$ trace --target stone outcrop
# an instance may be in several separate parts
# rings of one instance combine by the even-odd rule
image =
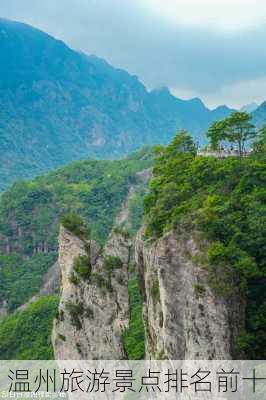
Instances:
[[[106,246],[102,249],[93,241],[88,242],[79,238],[61,226],[59,240],[59,265],[61,270],[62,280],[61,298],[57,317],[55,321],[52,336],[55,358],[60,359],[126,359],[122,343],[122,332],[128,326],[129,312],[129,305],[127,284],[128,280],[128,267],[130,260],[131,241],[123,233],[112,232]],[[82,276],[78,274],[75,266],[77,260],[87,261],[88,273]]]
[[[128,279],[128,268],[134,257],[139,271],[143,301],[143,314],[146,337],[146,359],[211,359],[231,359],[239,356],[236,351],[239,334],[244,327],[245,315],[245,303],[237,289],[226,296],[218,293],[210,284],[208,269],[201,264],[200,260],[202,255],[201,240],[198,234],[170,232],[157,240],[144,240],[145,226],[140,230],[136,237],[134,250],[131,239],[118,227],[113,230],[103,250],[93,241],[84,241],[61,226],[59,240],[59,263],[62,284],[60,305],[53,331],[53,345],[56,359],[126,359],[122,341],[123,330],[128,326],[129,318]],[[85,260],[87,270],[81,274],[76,268],[78,259]]]
[[[30,304],[31,304],[43,296],[47,296],[56,294],[59,292],[60,284],[60,269],[57,261],[50,268],[44,277],[42,286],[38,293],[32,297],[29,301],[17,308],[18,311],[23,311],[27,309]]]
[[[4,300],[0,302],[0,320],[4,318],[8,313],[8,304],[6,300]]]
[[[199,252],[197,241],[191,237],[186,237],[182,234],[172,233],[165,234],[161,239],[152,242],[143,240],[144,227],[138,234],[136,241],[136,260],[141,277],[144,306],[143,312],[146,332],[146,358],[173,359],[233,359],[238,335],[244,323],[244,305],[239,293],[234,293],[226,297],[219,295],[209,286],[208,271],[201,266],[195,261]]]
[[[133,228],[132,227],[129,214],[129,206],[130,202],[134,197],[134,196],[141,188],[146,187],[147,187],[148,183],[151,178],[152,174],[152,170],[153,169],[150,168],[143,170],[136,173],[137,181],[135,184],[130,186],[129,189],[128,194],[124,202],[123,203],[119,213],[117,215],[115,221],[115,226],[125,227],[124,228],[129,231]]]

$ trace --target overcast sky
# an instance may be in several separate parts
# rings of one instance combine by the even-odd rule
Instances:
[[[211,107],[221,104],[237,107],[255,101],[259,103],[266,99],[266,0],[260,0],[0,0],[0,16],[28,23],[37,27],[64,41],[74,48],[104,58],[114,66],[123,68],[136,75],[149,89],[167,85],[175,95],[181,98],[201,97],[204,102]]]

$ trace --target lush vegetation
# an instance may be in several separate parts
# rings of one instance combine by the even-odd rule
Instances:
[[[128,287],[130,304],[130,317],[129,328],[124,331],[123,338],[124,347],[129,360],[137,360],[144,359],[145,353],[145,346],[144,327],[142,317],[142,302],[137,275],[133,275],[129,281]]]
[[[111,273],[114,269],[121,268],[123,265],[122,261],[119,257],[115,256],[107,256],[104,258],[104,262],[103,266],[107,271]]]
[[[90,259],[88,255],[82,255],[84,256],[79,256],[74,259],[74,266],[73,268],[74,272],[77,276],[78,277],[85,281],[89,281],[91,273],[91,266]]]
[[[62,216],[60,221],[63,226],[68,230],[78,237],[83,240],[89,240],[90,238],[90,231],[87,224],[84,221],[76,212],[70,211],[72,212],[67,213]]]
[[[171,144],[166,148],[158,147],[156,151],[157,155],[154,170],[154,176],[150,185],[150,192],[145,199],[145,212],[147,223],[147,238],[158,237],[173,229],[185,234],[200,231],[203,235],[202,243],[210,243],[203,250],[203,261],[209,268],[210,283],[221,293],[225,295],[238,286],[248,300],[246,330],[240,338],[241,349],[251,358],[264,358],[266,354],[266,266],[265,262],[266,244],[266,205],[265,131],[261,130],[254,146],[254,152],[248,157],[231,157],[225,158],[197,156],[194,143],[189,135],[183,131],[176,135]]]
[[[48,254],[42,253],[37,254],[29,258],[25,258],[18,254],[14,253],[10,255],[0,255],[0,299],[8,299],[8,307],[9,311],[13,311],[22,304],[28,301],[31,297],[37,293],[42,285],[44,275],[52,264],[56,261],[56,253],[52,251]]]
[[[245,147],[246,143],[253,139],[257,133],[255,127],[252,123],[252,116],[245,112],[234,112],[223,120],[219,121],[215,121],[210,127],[206,135],[210,138],[212,148],[217,149],[223,148],[227,145],[234,147],[236,146],[238,153],[240,157],[245,153]]]
[[[143,218],[143,214],[144,214],[143,210],[144,198],[146,193],[146,189],[144,187],[143,189],[134,194],[132,198],[130,199],[129,204],[129,221],[130,234],[135,235],[141,225]]]
[[[135,154],[128,159],[113,161],[85,161],[75,162],[64,168],[55,171],[47,175],[28,182],[18,182],[0,197],[0,302],[7,298],[10,311],[25,302],[40,289],[42,282],[42,277],[55,260],[57,252],[57,239],[60,218],[65,227],[84,239],[90,236],[103,244],[107,237],[114,223],[114,219],[127,195],[130,185],[141,185],[140,180],[135,173],[151,166],[151,152],[146,150]],[[92,232],[88,232],[83,220],[89,224]]]
[[[201,141],[203,132],[213,120],[226,116],[231,111],[224,106],[211,111],[199,99],[185,100],[177,99],[167,89],[148,91],[137,78],[120,69],[114,68],[106,62],[94,56],[88,56],[72,50],[61,41],[56,40],[50,36],[31,27],[17,23],[0,20],[0,32],[5,31],[7,36],[1,34],[0,49],[1,58],[0,69],[0,161],[0,191],[6,188],[18,178],[29,179],[77,159],[92,158],[110,159],[122,157],[146,144],[167,143],[177,128],[186,127]],[[19,96],[14,95],[19,90]]]
[[[81,318],[83,314],[84,310],[83,304],[81,302],[77,303],[77,304],[70,301],[66,304],[66,309],[70,316],[71,324],[78,330],[80,330],[82,327]]]
[[[51,341],[51,333],[53,321],[57,311],[58,305],[58,298],[55,296],[50,296],[46,297],[42,297],[32,304],[24,311],[19,311],[6,317],[0,324],[0,359],[24,359],[28,360],[35,359],[40,359],[44,360],[53,359],[53,351]]]
[[[238,147],[240,157],[230,157],[226,158],[198,156],[192,138],[182,130],[167,147],[158,146],[155,150],[156,158],[149,194],[144,199],[145,189],[135,173],[152,165],[150,152],[142,151],[120,161],[85,161],[77,162],[30,182],[19,182],[0,197],[0,301],[8,299],[9,310],[14,310],[39,290],[44,274],[56,259],[59,221],[68,229],[83,239],[93,238],[103,244],[113,226],[115,217],[127,195],[130,185],[137,185],[138,190],[129,202],[129,220],[132,233],[137,232],[143,217],[143,203],[147,227],[146,236],[151,240],[159,237],[169,230],[175,230],[185,235],[196,233],[203,253],[199,260],[209,271],[210,284],[224,297],[237,287],[247,299],[246,328],[239,339],[239,350],[244,351],[249,358],[262,358],[266,356],[266,288],[265,241],[266,233],[265,180],[266,128],[254,133],[250,120],[230,117],[212,126],[208,132],[213,148],[219,149],[222,144]],[[0,358],[52,358],[52,351],[50,341],[51,322],[57,307],[57,300],[54,296],[40,299],[26,310],[6,317],[0,325]],[[142,359],[144,355],[144,330],[142,318],[142,303],[135,274],[129,281],[131,315],[129,327],[123,334],[124,345],[129,359]],[[106,257],[104,264],[105,276],[95,273],[91,274],[88,256],[75,259],[73,280],[77,283],[79,279],[95,280],[103,290],[112,290],[110,277],[113,269],[121,267],[121,260],[115,257]],[[82,305],[69,303],[67,308],[74,326],[81,330],[81,314],[93,318],[90,310],[84,310]],[[254,135],[253,152],[247,157],[243,157],[245,143]],[[155,281],[152,287],[154,303],[160,301],[159,284]],[[198,285],[193,288],[199,297],[204,294],[204,288]],[[35,335],[31,330],[38,324]],[[241,126],[240,132],[237,126],[238,122]]]

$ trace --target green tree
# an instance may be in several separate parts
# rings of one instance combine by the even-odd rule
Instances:
[[[220,150],[220,142],[225,139],[226,124],[226,120],[223,120],[219,121],[215,121],[209,128],[207,132],[207,136],[210,140],[211,148],[216,151],[216,150]]]
[[[212,124],[207,132],[207,137],[209,137],[211,143],[211,147],[215,150],[220,150],[222,142],[237,146],[239,156],[241,157],[245,151],[245,145],[247,141],[254,139],[257,134],[255,127],[251,122],[252,116],[245,112],[232,112],[230,116],[220,121],[217,121]]]
[[[167,148],[167,153],[172,155],[173,156],[179,153],[190,153],[196,155],[196,147],[194,143],[192,138],[186,130],[181,130],[177,132],[177,133],[170,144]]]
[[[209,283],[221,296],[228,296],[235,291],[241,291],[242,295],[246,302],[246,322],[245,331],[241,335],[238,348],[245,352],[245,356],[250,359],[262,359],[266,353],[266,265],[265,260],[266,246],[265,167],[265,162],[263,154],[254,152],[241,160],[241,164],[236,157],[225,158],[194,156],[189,153],[179,152],[178,139],[160,152],[161,156],[156,158],[149,192],[144,200],[144,215],[146,227],[146,239],[155,239],[171,231],[176,231],[179,239],[183,238],[195,237],[200,252],[193,260],[203,265],[209,273]],[[217,131],[213,130],[217,140],[225,140],[225,133],[229,130],[227,126],[225,130]],[[262,147],[265,142],[265,129],[259,133],[258,141]],[[221,127],[217,123],[214,127]]]
[[[51,337],[51,333],[54,319],[57,313],[59,300],[57,296],[44,296],[29,305],[25,310],[16,312],[5,317],[0,324],[0,356],[1,360],[48,360],[54,358]]]
[[[266,151],[266,125],[264,125],[259,131],[257,138],[257,139],[254,143],[253,149],[255,152],[256,153],[265,153]]]
[[[238,152],[240,157],[242,156],[245,150],[245,143],[249,140],[254,139],[257,133],[254,126],[251,122],[251,118],[252,119],[251,115],[245,112],[233,112],[226,120],[225,139],[232,143],[236,144],[238,148]]]

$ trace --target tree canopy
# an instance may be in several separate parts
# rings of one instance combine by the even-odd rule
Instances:
[[[248,141],[252,140],[256,137],[257,133],[254,126],[251,121],[253,116],[245,112],[239,112],[237,111],[232,113],[226,118],[220,121],[215,121],[210,127],[206,135],[210,138],[211,145],[214,150],[219,150],[223,146],[227,144],[230,146],[236,146],[240,157],[244,154],[245,150],[245,145]]]
[[[265,131],[264,127],[258,138],[258,146],[261,152],[253,152],[239,162],[238,157],[221,158],[217,157],[206,157],[195,154],[193,146],[186,146],[189,141],[184,133],[177,135],[169,146],[162,149],[156,158],[149,193],[144,200],[146,224],[146,237],[155,239],[173,230],[179,234],[191,235],[195,232],[201,232],[203,248],[202,261],[209,272],[210,285],[221,294],[226,296],[236,290],[241,291],[247,300],[246,325],[246,330],[239,339],[239,349],[246,352],[247,356],[251,358],[266,357],[266,265],[265,261],[266,245],[266,230]],[[221,125],[215,124],[213,131]],[[244,138],[250,137],[246,132]]]

